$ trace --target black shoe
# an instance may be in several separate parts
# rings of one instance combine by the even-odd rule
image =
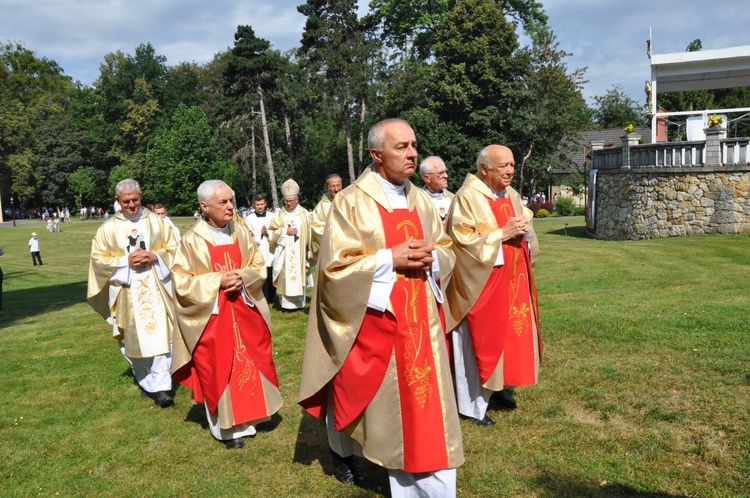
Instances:
[[[358,484],[364,481],[364,477],[359,469],[356,465],[352,456],[342,457],[333,451],[330,451],[334,465],[334,477],[339,481],[343,483],[349,483]]]
[[[239,449],[244,447],[244,442],[242,438],[236,438],[234,439],[222,441],[226,444],[225,445],[228,450],[235,449]]]
[[[512,396],[511,391],[504,389],[491,394],[491,399],[497,406],[503,409],[510,410],[514,410],[517,408],[517,404],[516,400]]]
[[[162,408],[166,408],[174,405],[174,400],[172,396],[168,392],[164,391],[153,393],[152,397],[156,405]]]
[[[481,427],[491,427],[495,425],[494,421],[490,417],[486,415],[480,420],[476,418],[471,417],[462,415],[459,417],[469,421]]]

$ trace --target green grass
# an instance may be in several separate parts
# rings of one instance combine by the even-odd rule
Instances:
[[[721,497],[750,495],[750,278],[750,238],[746,235],[675,238],[633,242],[605,242],[586,239],[582,218],[552,218],[535,221],[543,253],[537,268],[545,349],[539,385],[517,390],[518,411],[490,413],[497,425],[487,430],[462,422],[467,463],[457,471],[460,496],[576,497],[580,496]],[[99,222],[89,221],[63,225],[61,234],[48,234],[40,224],[0,228],[1,263],[5,276],[0,329],[0,496],[367,496],[388,495],[385,472],[365,462],[366,488],[341,485],[331,475],[324,429],[319,421],[303,416],[296,402],[303,351],[306,315],[272,312],[275,357],[285,404],[279,415],[240,451],[226,451],[203,427],[203,408],[191,404],[189,391],[179,388],[174,408],[163,410],[141,397],[104,321],[84,302],[90,241]],[[39,233],[45,266],[33,268],[26,243],[33,229]],[[191,218],[177,219],[180,229],[189,227]]]

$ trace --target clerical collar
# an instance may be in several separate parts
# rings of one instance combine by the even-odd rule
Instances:
[[[230,224],[228,223],[223,227],[217,227],[211,224],[207,221],[205,221],[206,224],[209,229],[212,233],[222,233],[228,235],[230,234]]]
[[[255,213],[256,217],[266,217],[267,211],[265,210],[264,209],[263,213],[258,213],[256,210]]]
[[[491,189],[496,198],[504,198],[506,195],[506,189],[502,189],[504,190],[498,192],[493,189]]]
[[[129,221],[136,223],[139,221],[143,213],[143,207],[140,207],[138,212],[135,216],[131,217],[127,216],[123,210],[122,212],[123,216]]]
[[[443,199],[445,196],[444,189],[437,193],[431,191],[426,187],[428,186],[424,186],[423,188],[432,198],[437,199]]]
[[[386,179],[376,172],[376,177],[387,194],[391,194],[401,196],[405,196],[405,192],[406,180],[399,185],[395,185]]]
[[[406,180],[400,185],[395,185],[384,178],[380,176],[380,174],[376,172],[376,177],[382,188],[390,205],[391,209],[408,209],[408,202],[405,192]]]

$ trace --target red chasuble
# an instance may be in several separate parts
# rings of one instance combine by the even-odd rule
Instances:
[[[332,381],[335,429],[342,430],[361,416],[382,384],[391,356],[395,353],[404,447],[404,470],[408,472],[427,472],[448,467],[442,413],[442,404],[436,375],[429,323],[427,288],[429,284],[423,271],[398,271],[389,301],[395,313],[381,312],[368,308],[357,337],[347,358]],[[413,237],[418,240],[423,238],[421,222],[416,210],[398,209],[390,213],[379,206],[386,242],[386,247],[390,248]]]
[[[483,290],[475,304],[467,315],[470,333],[478,363],[478,369],[482,383],[486,382],[496,368],[502,355],[504,384],[512,387],[536,384],[536,363],[532,321],[538,317],[536,306],[536,291],[533,280],[528,243],[522,236],[502,244],[504,264],[493,268]],[[488,200],[499,227],[503,227],[515,213],[511,200],[507,197]]]
[[[270,332],[265,321],[257,308],[248,306],[240,293],[227,294],[220,288],[218,299],[218,314],[211,316],[192,354],[192,362],[175,373],[175,379],[193,390],[195,401],[205,402],[210,412],[215,414],[220,399],[228,386],[235,425],[265,418],[271,415],[267,409],[261,375],[278,388],[276,371],[272,356],[272,346]],[[238,240],[234,244],[215,246],[207,242],[214,272],[230,271],[241,267],[242,257]]]

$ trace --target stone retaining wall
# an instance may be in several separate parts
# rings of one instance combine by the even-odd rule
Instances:
[[[750,169],[749,165],[709,167],[704,166],[695,168],[685,167],[661,171],[634,169],[598,170],[596,185],[595,228],[589,234],[597,239],[610,240],[631,240],[713,233],[724,233],[733,234],[750,232]]]

